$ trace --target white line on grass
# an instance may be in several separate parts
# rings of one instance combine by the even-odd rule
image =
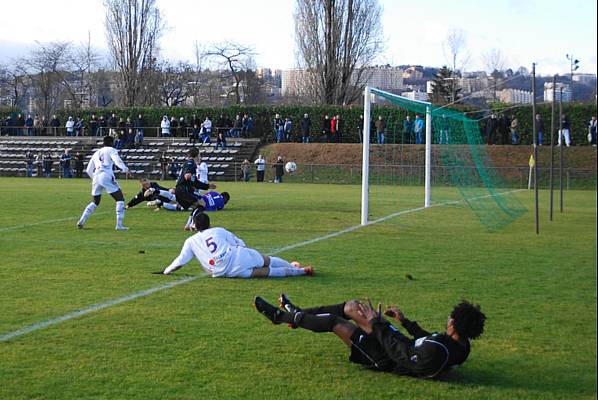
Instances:
[[[75,318],[119,304],[142,297],[183,284],[188,283],[208,275],[202,272],[201,274],[173,281],[167,284],[147,289],[120,297],[106,302],[93,305],[80,310],[74,311],[52,319],[41,321],[14,331],[6,333],[0,336],[0,342],[4,342],[17,337],[64,322],[71,320]],[[401,211],[370,221],[365,225],[357,225],[319,237],[290,245],[277,249],[269,253],[273,255],[296,248],[332,238],[348,233],[352,232],[363,227],[385,221],[398,216],[425,210],[424,206]],[[438,207],[460,203],[464,200],[456,200],[433,204],[429,207]],[[468,200],[474,200],[492,196],[491,194],[470,199]],[[500,193],[503,194],[511,193],[523,190],[523,189]]]
[[[69,221],[74,220],[79,220],[79,217],[71,216],[66,218],[50,220],[41,221],[33,223],[19,225],[0,228],[0,232],[4,232],[8,231],[21,229],[35,226],[53,223]],[[100,212],[93,213],[96,215],[111,213],[108,211],[104,211]]]

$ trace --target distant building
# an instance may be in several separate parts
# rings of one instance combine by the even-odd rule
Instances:
[[[283,70],[281,77],[281,94],[284,96],[303,96],[308,94],[307,88],[309,83],[309,75],[306,70],[298,69],[291,69],[287,70]]]
[[[544,102],[552,102],[554,97],[554,101],[560,101],[561,94],[562,92],[562,102],[570,102],[572,98],[571,88],[570,85],[562,83],[556,83],[556,96],[553,87],[553,82],[545,82],[544,85]]]
[[[596,74],[585,74],[579,73],[581,74],[574,74],[573,77],[573,81],[578,82],[584,84],[594,84],[596,81]]]
[[[490,80],[485,72],[482,71],[480,72],[465,73],[459,81],[459,83],[463,93],[472,93],[476,92],[483,91],[489,88],[490,84]]]
[[[497,91],[496,95],[500,102],[511,104],[532,104],[532,92],[523,90],[513,89],[502,89],[504,90]]]
[[[429,101],[429,98],[428,93],[419,91],[411,91],[409,92],[403,92],[402,91],[401,96],[407,98],[411,100],[422,101]]]
[[[410,66],[403,71],[402,75],[403,79],[412,80],[418,80],[422,79],[424,74],[421,70],[414,66]]]

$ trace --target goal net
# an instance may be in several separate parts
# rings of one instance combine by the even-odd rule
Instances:
[[[363,140],[362,189],[361,223],[366,224],[374,219],[383,218],[411,209],[422,207],[449,206],[468,206],[481,222],[490,230],[499,229],[514,220],[526,211],[515,195],[516,190],[508,184],[492,165],[481,136],[478,121],[467,118],[464,114],[448,108],[435,106],[427,102],[413,100],[377,89],[368,87],[365,92],[364,109],[363,137],[371,140]]]

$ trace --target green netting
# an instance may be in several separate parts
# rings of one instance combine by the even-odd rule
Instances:
[[[389,101],[392,106],[377,109],[370,118],[376,119],[381,114],[387,122],[385,145],[371,146],[370,165],[370,182],[374,184],[424,185],[425,144],[414,144],[415,134],[404,131],[403,123],[407,114],[413,118],[418,113],[425,122],[426,111],[431,111],[433,140],[432,151],[432,202],[437,204],[444,202],[467,204],[483,224],[490,230],[498,229],[511,222],[526,211],[515,195],[516,189],[509,185],[493,166],[481,137],[478,121],[472,120],[457,111],[412,100],[376,89],[371,89],[372,93]],[[450,196],[450,191],[446,188],[455,188],[460,195],[460,200]],[[425,128],[422,134],[425,143]]]

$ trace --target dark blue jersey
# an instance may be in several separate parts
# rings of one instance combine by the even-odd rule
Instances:
[[[201,195],[201,197],[205,203],[205,211],[215,211],[223,209],[225,205],[224,199],[221,194],[213,191],[211,191]]]
[[[189,181],[194,182],[196,179],[196,164],[194,160],[190,159],[186,160],[181,169],[179,176],[177,180],[177,185],[186,182],[184,177],[186,173],[191,173],[192,175],[191,180]]]

